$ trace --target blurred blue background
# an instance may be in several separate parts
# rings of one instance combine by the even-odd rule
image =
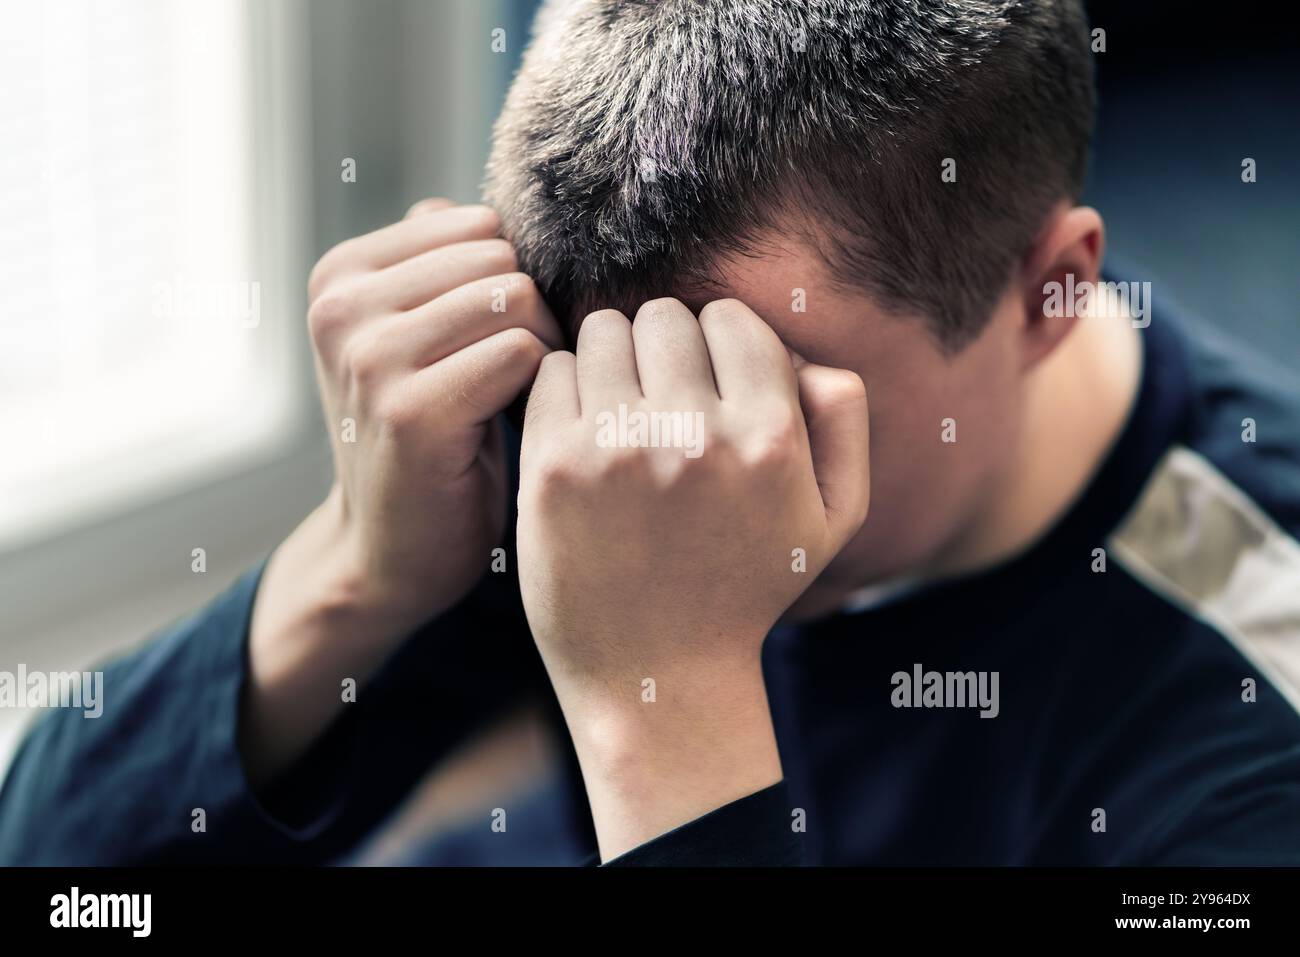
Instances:
[[[1179,302],[1290,366],[1300,362],[1300,69],[1295,28],[1278,15],[1279,6],[1248,2],[1216,6],[1095,0],[1088,5],[1094,27],[1107,30],[1107,52],[1096,56],[1099,108],[1092,169],[1085,200],[1100,209],[1107,223],[1109,249],[1117,258],[1159,278],[1158,296],[1172,294]],[[1257,183],[1241,182],[1244,157],[1257,161]]]

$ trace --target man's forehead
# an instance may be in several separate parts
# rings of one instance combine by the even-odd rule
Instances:
[[[696,314],[711,301],[733,298],[745,304],[770,325],[791,349],[817,362],[846,361],[846,351],[857,351],[855,346],[879,320],[880,311],[864,292],[850,289],[833,278],[823,257],[797,232],[771,230],[747,243],[745,252],[724,252],[710,265],[708,282],[670,283],[663,289],[649,289],[625,302],[595,303],[596,308],[615,308],[633,319],[642,303],[664,297],[677,298]],[[571,317],[570,333],[574,343],[584,315]]]
[[[874,310],[864,294],[847,291],[832,280],[822,260],[800,243],[793,242],[784,248],[768,248],[760,255],[733,257],[719,265],[717,294],[697,303],[687,303],[696,311],[712,299],[733,298],[743,302],[770,325],[790,348],[807,357],[824,356],[843,346],[845,337],[862,328]]]

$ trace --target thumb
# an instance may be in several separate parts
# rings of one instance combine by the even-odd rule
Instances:
[[[815,365],[793,355],[798,384],[800,402],[807,425],[814,469],[825,508],[828,523],[838,550],[860,528],[867,515],[870,489],[868,404],[865,386],[861,378],[852,371]]]

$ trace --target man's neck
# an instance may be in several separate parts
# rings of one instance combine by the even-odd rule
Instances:
[[[949,577],[981,570],[1001,563],[1023,552],[1043,537],[1083,493],[1123,431],[1140,387],[1143,343],[1131,321],[1123,317],[1118,303],[1109,303],[1104,313],[1081,318],[1070,336],[1032,372],[1026,382],[1025,419],[1018,444],[1003,473],[1004,478],[974,520],[931,569],[932,576]]]

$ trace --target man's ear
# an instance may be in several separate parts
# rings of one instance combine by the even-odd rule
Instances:
[[[1076,297],[1067,293],[1083,282],[1094,283],[1099,281],[1104,248],[1104,223],[1099,213],[1090,207],[1063,205],[1055,207],[1022,261],[1018,278],[1023,308],[1023,321],[1021,330],[1023,367],[1027,368],[1036,364],[1052,352],[1067,336],[1080,318],[1074,314]]]

